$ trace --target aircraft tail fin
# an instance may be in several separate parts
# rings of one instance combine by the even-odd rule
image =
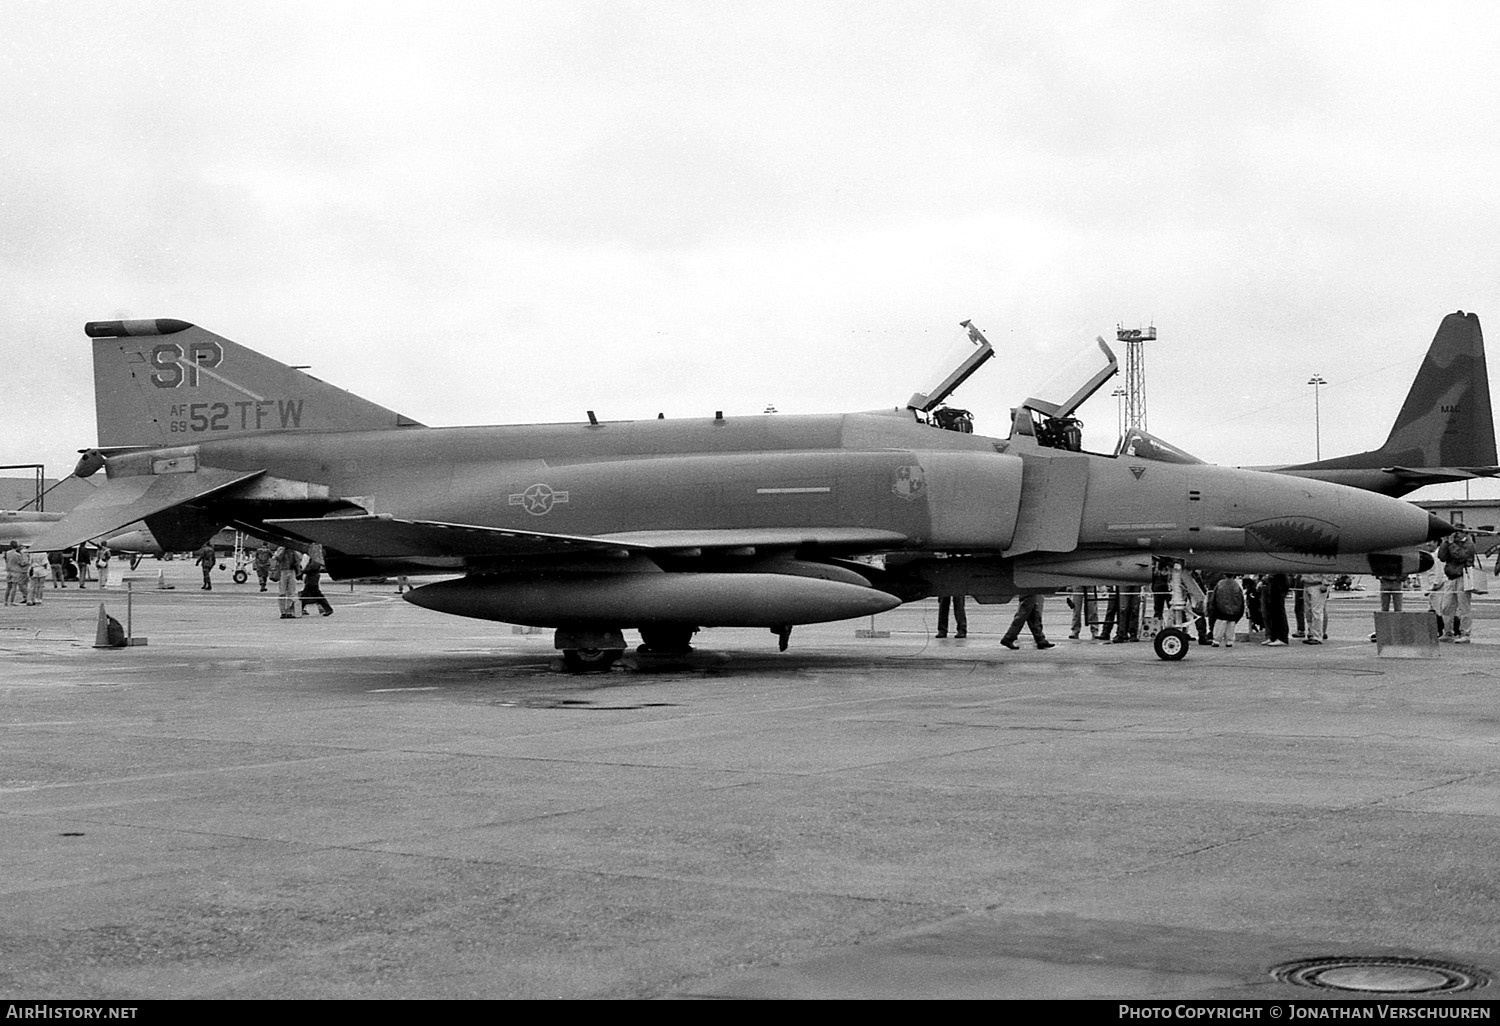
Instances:
[[[1495,433],[1481,327],[1477,315],[1460,311],[1444,317],[1385,443],[1377,450],[1297,466],[1298,470],[1400,469],[1409,475],[1422,470],[1480,470],[1497,465]]]
[[[84,331],[93,341],[96,412],[99,448],[172,446],[248,434],[288,431],[370,430],[422,425],[401,415],[192,324],[172,319],[88,322]]]

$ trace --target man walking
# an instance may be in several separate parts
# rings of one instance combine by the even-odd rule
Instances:
[[[1046,639],[1043,629],[1041,612],[1043,603],[1043,596],[1030,594],[1021,597],[1017,612],[1001,641],[1004,647],[1015,651],[1018,647],[1016,640],[1023,625],[1029,628],[1038,649],[1047,649],[1055,646]]]

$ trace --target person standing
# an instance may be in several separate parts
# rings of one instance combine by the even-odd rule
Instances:
[[[1329,583],[1327,575],[1317,574],[1302,575],[1303,590],[1306,616],[1305,629],[1306,635],[1302,641],[1306,644],[1320,644],[1327,639],[1327,606],[1329,595]]]
[[[1455,604],[1451,627],[1451,640],[1460,643],[1467,643],[1471,640],[1472,618],[1472,592],[1469,588],[1467,572],[1475,566],[1476,549],[1468,531],[1460,523],[1452,535],[1445,539],[1436,552],[1436,559],[1442,562],[1446,588],[1454,594]]]
[[[1390,612],[1402,612],[1404,580],[1404,575],[1397,574],[1378,577],[1380,592],[1380,609],[1381,613]],[[1370,642],[1377,642],[1377,632],[1372,632],[1369,637]]]
[[[272,551],[268,543],[263,543],[255,550],[252,560],[252,564],[259,581],[260,591],[265,593],[268,589],[267,584],[272,567]]]
[[[1214,642],[1217,619],[1213,598],[1213,593],[1219,581],[1224,575],[1217,572],[1196,572],[1192,575],[1198,582],[1203,592],[1202,613],[1205,635],[1199,643],[1211,646]]]
[[[1263,630],[1264,624],[1262,617],[1262,605],[1258,589],[1258,583],[1256,577],[1246,575],[1240,581],[1246,604],[1245,609],[1248,628],[1251,632]]]
[[[50,574],[47,553],[39,550],[29,553],[28,582],[29,597],[28,604],[34,606],[42,604],[43,586],[45,581]]]
[[[79,589],[84,589],[87,582],[93,579],[92,567],[93,549],[85,543],[81,543],[76,549],[76,559],[78,570]]]
[[[54,589],[65,586],[65,572],[63,558],[63,551],[55,550],[48,553],[49,567],[52,578],[52,585]]]
[[[4,601],[5,607],[18,604],[26,604],[29,585],[29,561],[22,551],[18,542],[12,541],[6,550],[4,558],[6,577],[6,589]]]
[[[1184,570],[1184,574],[1191,580],[1196,589],[1196,594],[1203,595],[1202,602],[1195,602],[1190,596],[1188,600],[1189,610],[1193,615],[1193,624],[1196,631],[1199,645],[1209,646],[1212,642],[1213,618],[1209,612],[1207,598],[1217,580],[1210,581],[1199,571],[1188,572]]]
[[[211,573],[217,558],[214,550],[211,544],[207,542],[195,552],[195,563],[202,568],[203,583],[200,590],[212,590]]]
[[[1392,575],[1378,578],[1380,589],[1380,600],[1381,612],[1402,612],[1404,575]]]
[[[958,639],[966,638],[967,624],[965,606],[965,596],[961,594],[939,595],[938,617],[936,637],[940,639],[947,637],[948,629],[950,604],[956,629],[954,637]]]
[[[1262,616],[1268,639],[1261,644],[1265,646],[1280,647],[1289,645],[1289,627],[1286,606],[1286,601],[1289,589],[1288,575],[1281,573],[1265,575],[1259,589],[1263,606]]]
[[[1080,638],[1082,628],[1086,625],[1091,633],[1091,638],[1098,639],[1097,618],[1097,605],[1093,590],[1087,586],[1074,588],[1068,601],[1073,613],[1069,638],[1075,640]]]
[[[1118,618],[1120,598],[1120,586],[1112,586],[1107,589],[1108,595],[1105,605],[1104,617],[1100,628],[1099,639],[1108,645],[1111,640],[1111,633],[1114,628]]]
[[[1030,628],[1037,649],[1047,649],[1055,646],[1045,638],[1042,622],[1043,597],[1035,594],[1021,596],[1016,614],[1001,641],[1002,646],[1014,650],[1018,648],[1016,640],[1023,626]]]
[[[1123,586],[1118,589],[1118,619],[1113,643],[1118,644],[1138,641],[1141,615],[1141,589],[1139,585]]]
[[[294,549],[284,546],[276,551],[272,561],[271,578],[278,583],[278,601],[281,619],[297,618],[298,614],[296,582],[300,574],[300,561],[297,553]]]
[[[1224,576],[1214,584],[1206,602],[1213,624],[1213,635],[1212,646],[1233,647],[1237,625],[1245,610],[1246,603],[1243,591],[1237,579],[1232,576]]]
[[[98,579],[98,587],[102,590],[107,589],[112,555],[107,543],[101,543],[95,554],[95,567]]]
[[[1159,624],[1164,623],[1164,615],[1172,597],[1172,561],[1162,557],[1153,557],[1151,586],[1152,594],[1152,616]]]

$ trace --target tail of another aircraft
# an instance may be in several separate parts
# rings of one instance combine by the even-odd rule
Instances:
[[[184,321],[168,319],[89,322],[84,330],[93,340],[98,447],[163,447],[256,433],[288,431],[370,430],[420,425],[410,419]]]
[[[1376,489],[1399,495],[1424,485],[1492,475],[1497,471],[1497,452],[1482,332],[1477,315],[1460,311],[1444,317],[1387,439],[1379,449],[1280,469],[1288,473],[1320,472],[1306,475],[1337,479],[1339,471],[1376,471],[1385,474],[1385,483]]]

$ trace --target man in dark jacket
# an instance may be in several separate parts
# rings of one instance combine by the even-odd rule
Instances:
[[[1270,646],[1285,646],[1289,644],[1289,627],[1286,608],[1286,600],[1289,590],[1289,580],[1287,574],[1278,573],[1265,576],[1259,588],[1263,606],[1262,617],[1268,638],[1261,645]]]
[[[215,552],[211,544],[205,543],[200,549],[195,552],[195,563],[202,568],[203,582],[200,590],[212,590],[210,573],[214,566],[217,559]]]

